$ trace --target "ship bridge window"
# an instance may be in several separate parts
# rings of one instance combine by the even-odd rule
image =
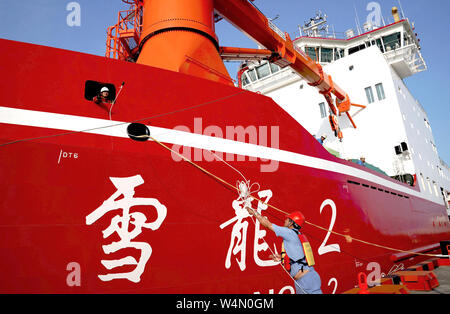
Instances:
[[[253,69],[247,72],[247,73],[251,81],[253,82],[257,81],[257,79],[255,69]]]
[[[259,79],[261,79],[270,75],[270,67],[268,63],[266,63],[262,65],[257,67],[256,70],[257,74]]]
[[[305,51],[311,59],[315,61],[319,61],[319,59],[318,48],[314,47],[307,47],[306,46]]]
[[[366,48],[366,45],[364,44],[360,44],[362,45],[359,45],[355,47],[349,48],[349,55],[350,55]]]
[[[270,64],[270,65],[272,73],[276,73],[276,72],[280,71],[280,67],[278,65],[271,63]]]
[[[325,63],[329,63],[333,61],[333,49],[331,48],[323,48],[322,46],[321,51],[321,58],[320,62]]]
[[[244,87],[252,82],[255,82],[270,75],[280,71],[280,67],[278,65],[270,63],[265,63],[259,66],[258,66],[251,70],[247,71],[243,74],[241,79],[243,84]]]
[[[100,82],[91,80],[87,80],[85,83],[85,94],[84,96],[86,100],[92,101],[94,97],[99,95],[101,90],[103,87],[107,87],[109,89],[109,93],[108,100],[112,101],[115,99],[116,93],[116,89],[114,85],[114,84]]]
[[[241,79],[243,86],[245,86],[249,84],[250,84],[250,82],[247,76],[248,75],[244,75],[246,74],[244,73],[241,78]]]
[[[339,48],[335,48],[335,54],[334,58],[335,60],[339,60],[339,59],[344,57],[344,49]]]
[[[389,51],[397,49],[401,46],[401,36],[400,32],[399,32],[386,36],[382,37],[384,43],[385,49],[385,51]]]
[[[407,45],[413,44],[414,41],[413,40],[410,35],[407,35],[409,34],[405,32],[404,35],[404,43],[405,47]]]
[[[383,53],[385,52],[383,46],[381,39],[376,39],[376,43],[382,53]]]

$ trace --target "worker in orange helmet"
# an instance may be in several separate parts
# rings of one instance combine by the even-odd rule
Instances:
[[[262,216],[251,208],[247,207],[248,214],[255,216],[261,225],[270,230],[275,232],[276,236],[283,238],[283,242],[286,253],[289,257],[290,265],[290,274],[295,281],[296,294],[322,294],[321,287],[321,280],[319,274],[315,271],[314,267],[308,265],[302,243],[299,237],[301,228],[305,221],[304,215],[300,212],[294,212],[286,216],[283,228],[270,222],[267,218]],[[274,261],[281,261],[281,254],[276,254],[271,256]]]

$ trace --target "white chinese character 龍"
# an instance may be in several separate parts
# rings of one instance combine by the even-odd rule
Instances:
[[[230,224],[234,223],[231,234],[230,244],[225,262],[225,266],[228,270],[231,266],[231,256],[240,254],[236,260],[242,272],[246,269],[246,246],[248,225],[248,221],[244,220],[250,216],[245,207],[251,207],[251,203],[254,199],[250,196],[241,194],[238,199],[237,199],[232,202],[232,206],[235,211],[235,217],[220,225],[221,230],[225,228]],[[260,225],[259,221],[255,221],[255,227],[254,248],[253,250],[255,263],[259,266],[265,267],[278,265],[280,263],[269,260],[263,260],[259,257],[258,252],[265,251],[269,248],[265,242],[261,243],[260,242],[266,235],[266,230],[260,230]],[[267,204],[272,196],[272,191],[268,190],[257,193],[259,198],[265,198],[265,202],[258,201],[258,205],[257,212],[260,213],[268,208]]]

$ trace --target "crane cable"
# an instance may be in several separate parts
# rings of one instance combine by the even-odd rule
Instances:
[[[449,255],[433,254],[422,253],[405,250],[398,249],[386,246],[363,240],[325,228],[313,223],[306,220],[305,223],[311,226],[316,228],[339,236],[345,238],[348,243],[350,243],[353,241],[359,242],[367,245],[376,247],[388,250],[393,251],[415,255],[431,257],[440,258],[449,258]],[[221,178],[202,167],[196,163],[175,151],[166,145],[157,140],[149,135],[143,135],[139,136],[134,136],[140,138],[146,138],[150,139],[164,148],[169,151],[175,154],[182,159],[213,178],[222,183],[233,190],[239,192],[239,188],[233,185]],[[285,215],[289,215],[289,213],[273,205],[264,203],[263,201],[253,195],[252,197],[255,201],[256,200]]]

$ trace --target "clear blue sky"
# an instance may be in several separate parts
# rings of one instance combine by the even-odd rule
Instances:
[[[105,55],[106,28],[116,23],[118,11],[127,7],[119,0],[77,0],[81,8],[81,27],[69,27],[65,21],[69,12],[65,7],[73,0],[0,0],[0,38],[8,39],[44,45],[98,55]],[[450,0],[401,0],[405,14],[414,23],[422,45],[422,53],[428,65],[427,71],[406,79],[406,84],[428,113],[439,154],[450,165],[450,77],[450,36],[448,18],[450,11]],[[287,0],[256,0],[255,3],[265,15],[271,18],[280,15],[275,22],[283,31],[290,33],[292,38],[298,36],[298,25],[312,17],[319,9],[328,15],[329,24],[334,26],[336,32],[343,32],[350,28],[356,28],[356,9],[361,25],[365,21],[369,12],[365,9],[372,0],[323,0],[319,1]],[[222,46],[256,47],[254,43],[224,20],[216,25],[216,31]],[[376,0],[380,4],[386,22],[392,22],[391,10],[392,6],[398,6],[398,0]],[[235,77],[237,64],[227,64],[230,74]]]

